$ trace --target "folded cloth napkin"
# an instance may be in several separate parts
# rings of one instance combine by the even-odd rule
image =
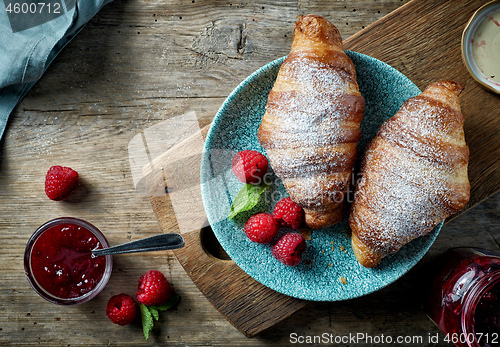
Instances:
[[[56,56],[64,47],[101,8],[113,0],[3,0],[4,9],[0,1],[0,141],[4,132],[9,115],[17,104],[42,75]]]

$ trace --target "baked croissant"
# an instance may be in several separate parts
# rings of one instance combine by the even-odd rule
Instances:
[[[258,131],[258,140],[265,150],[276,175],[281,178],[288,193],[293,201],[303,207],[307,226],[316,229],[329,226],[341,221],[345,203],[345,196],[349,186],[357,151],[357,143],[361,136],[360,124],[364,113],[365,102],[359,91],[354,65],[343,49],[341,36],[335,26],[322,17],[314,15],[300,16],[295,25],[293,42],[290,53],[281,66],[275,83],[268,97],[265,113]]]
[[[405,244],[418,237],[427,234],[438,224],[449,216],[460,211],[469,200],[470,188],[467,172],[469,152],[464,135],[464,117],[461,112],[458,95],[464,87],[452,81],[441,81],[430,84],[421,95],[408,99],[396,114],[382,125],[376,136],[367,147],[361,169],[361,178],[358,183],[349,219],[349,223],[352,230],[352,248],[357,259],[364,267],[376,267],[383,257],[396,252]]]

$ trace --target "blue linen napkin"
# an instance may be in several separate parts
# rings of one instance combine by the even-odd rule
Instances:
[[[113,0],[3,0],[3,5],[0,0],[0,141],[4,132],[9,115],[17,104],[42,75],[56,56],[64,47],[102,7]]]

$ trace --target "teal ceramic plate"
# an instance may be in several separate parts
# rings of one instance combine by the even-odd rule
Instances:
[[[216,115],[207,136],[201,166],[201,187],[204,206],[211,226],[219,242],[235,263],[255,280],[276,291],[297,298],[316,301],[338,301],[362,296],[384,287],[398,279],[416,264],[425,254],[436,238],[442,225],[437,226],[432,232],[407,244],[396,254],[386,257],[376,269],[367,269],[360,265],[354,257],[347,232],[349,228],[346,216],[342,222],[330,228],[311,232],[301,264],[295,267],[289,267],[282,264],[271,255],[270,246],[251,242],[244,234],[243,227],[249,216],[258,212],[272,212],[275,203],[287,194],[279,179],[271,175],[272,188],[262,196],[258,205],[251,211],[240,215],[231,221],[227,218],[231,203],[242,186],[231,171],[231,158],[237,151],[252,149],[265,153],[257,139],[257,130],[261,122],[268,96],[284,58],[280,58],[259,69],[242,82],[227,98]],[[385,63],[360,53],[347,52],[356,67],[359,87],[366,101],[366,108],[362,125],[363,137],[359,144],[361,154],[367,142],[375,136],[381,124],[395,113],[405,100],[421,92],[407,77]],[[341,276],[346,280],[345,285],[339,280]]]

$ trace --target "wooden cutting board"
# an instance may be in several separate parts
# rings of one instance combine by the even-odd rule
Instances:
[[[462,62],[460,45],[462,31],[474,11],[485,2],[479,1],[423,1],[415,0],[410,2],[347,39],[344,43],[346,49],[366,54],[385,62],[397,69],[409,78],[421,89],[437,79],[450,79],[466,85],[461,95],[462,109],[466,118],[465,127],[466,137],[470,150],[469,176],[472,190],[470,201],[464,211],[485,199],[500,189],[499,151],[500,137],[500,97],[485,90],[470,77]],[[307,302],[280,294],[258,283],[243,272],[220,248],[210,229],[206,227],[183,234],[187,246],[174,252],[176,257],[199,289],[222,315],[246,336],[252,337],[275,324],[305,306]],[[164,232],[172,232],[175,228],[175,217],[165,184],[165,178],[161,168],[166,167],[172,159],[172,150],[153,160],[153,165],[144,170],[146,185],[150,191],[152,205]],[[194,136],[186,140],[174,150],[182,152],[186,166],[198,168],[200,164],[199,143]],[[201,130],[204,139],[209,127],[205,127]]]

